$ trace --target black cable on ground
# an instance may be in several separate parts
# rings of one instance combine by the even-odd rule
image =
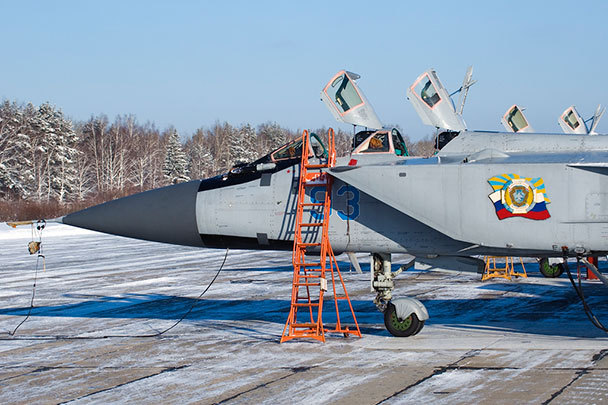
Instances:
[[[152,338],[161,336],[175,327],[183,321],[192,311],[198,304],[200,299],[210,288],[214,283],[225,265],[229,251],[227,247],[223,261],[212,280],[195,301],[186,313],[177,321],[169,327],[159,332],[153,334],[131,335],[114,335],[92,336],[63,336],[59,335],[49,336],[13,336],[17,330],[30,316],[33,305],[34,297],[35,293],[36,281],[34,283],[34,291],[31,302],[30,309],[27,316],[15,329],[12,333],[10,331],[11,338],[0,338],[0,340],[95,340],[113,338]],[[37,262],[36,271],[36,275],[37,277],[38,264]]]
[[[23,324],[28,320],[34,307],[34,302],[36,291],[37,277],[39,266],[39,262],[41,257],[45,258],[40,254],[39,254],[37,258],[35,270],[34,281],[32,290],[32,294],[31,298],[30,305],[28,312],[25,318],[16,326],[12,332],[8,332],[9,336],[14,336],[17,331],[20,327]]]
[[[582,288],[581,279],[579,276],[578,281],[578,287],[576,284],[571,273],[570,269],[568,265],[567,257],[568,256],[564,255],[564,265],[569,278],[572,285],[577,294],[581,300],[587,317],[594,326],[603,331],[608,333],[608,328],[605,327],[593,313],[591,309],[586,302]],[[581,263],[580,262],[580,257],[577,256],[577,264]]]

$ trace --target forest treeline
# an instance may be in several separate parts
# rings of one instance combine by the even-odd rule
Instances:
[[[184,143],[173,126],[160,131],[153,123],[140,124],[134,115],[118,115],[112,121],[104,114],[93,115],[86,121],[73,122],[54,106],[46,102],[39,106],[3,101],[0,107],[0,221],[58,216],[70,211],[133,193],[193,179],[206,178],[225,172],[238,163],[249,162],[263,156],[288,141],[301,136],[301,131],[282,127],[275,122],[267,122],[255,127],[248,123],[236,126],[226,122],[216,122],[211,128],[199,128]],[[347,154],[351,151],[352,134],[341,130],[336,130],[336,146],[339,157]],[[428,155],[433,146],[430,137],[414,144],[404,135],[409,150],[415,154]],[[327,132],[327,127],[312,130],[323,137]]]

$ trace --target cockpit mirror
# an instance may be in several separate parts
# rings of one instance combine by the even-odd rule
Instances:
[[[360,78],[358,74],[342,70],[335,75],[327,84],[321,92],[321,98],[336,120],[355,125],[375,129],[381,129],[382,125],[373,108],[361,90],[356,84],[356,80]]]
[[[507,131],[517,133],[521,133],[534,132],[534,129],[530,125],[523,113],[523,109],[516,105],[512,105],[507,111],[502,118],[501,121],[502,124]]]
[[[588,132],[585,122],[576,109],[574,105],[567,108],[558,119],[558,122],[564,133],[571,134],[587,134]]]
[[[461,115],[457,113],[454,105],[447,90],[440,81],[436,73],[433,69],[429,69],[417,78],[415,82],[407,89],[407,97],[420,117],[424,124],[431,125],[435,127],[457,131],[461,131],[466,130],[466,125]]]

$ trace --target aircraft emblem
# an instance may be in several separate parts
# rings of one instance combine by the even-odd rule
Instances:
[[[488,181],[494,191],[488,196],[494,204],[498,218],[501,220],[506,218],[518,216],[535,220],[543,220],[550,217],[546,204],[551,203],[550,199],[546,195],[546,191],[543,179],[539,177],[535,178],[523,178],[516,174],[503,174],[490,178]]]

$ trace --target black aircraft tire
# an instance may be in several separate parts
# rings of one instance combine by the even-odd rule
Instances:
[[[564,270],[563,264],[559,263],[550,265],[547,258],[542,258],[539,262],[539,269],[542,275],[547,278],[555,278],[559,277],[563,274]]]
[[[417,329],[413,335],[417,335],[422,329],[424,327],[425,321],[423,320],[424,321],[419,321],[419,325]]]
[[[400,337],[405,337],[412,336],[419,332],[424,324],[424,321],[420,321],[415,313],[413,313],[405,319],[401,320],[397,317],[395,306],[391,303],[389,303],[384,313],[384,322],[387,329],[393,336]]]

